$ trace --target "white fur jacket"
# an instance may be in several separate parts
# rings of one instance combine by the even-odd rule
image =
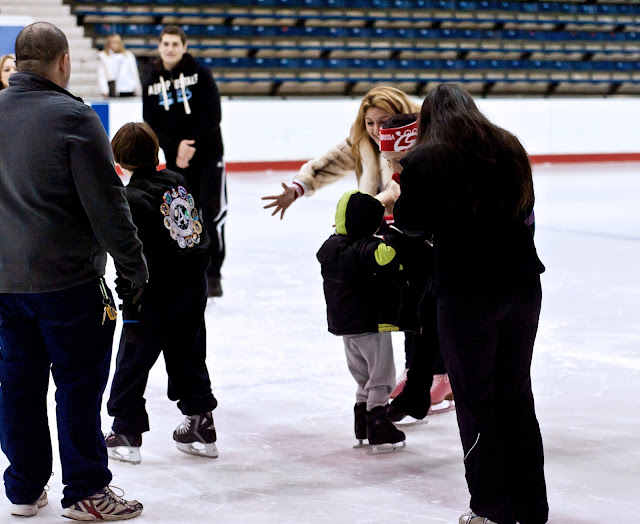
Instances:
[[[352,140],[349,138],[344,140],[323,155],[304,164],[294,180],[302,184],[304,188],[304,195],[309,196],[319,189],[347,175],[356,171],[356,160],[351,150]],[[376,144],[366,135],[360,142],[360,152],[362,167],[362,173],[357,179],[357,186],[360,191],[376,196],[392,178],[393,173],[386,160],[379,154]]]

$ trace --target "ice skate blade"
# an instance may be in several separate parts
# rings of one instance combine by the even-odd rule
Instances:
[[[455,402],[451,400],[445,400],[440,403],[435,405],[432,405],[427,414],[427,416],[444,413],[455,410]]]
[[[140,448],[136,447],[122,446],[116,447],[107,447],[108,457],[119,461],[128,463],[133,464],[141,464],[141,457]]]
[[[177,449],[187,454],[191,455],[204,457],[213,459],[218,458],[219,454],[215,443],[200,443],[202,442],[184,443],[176,442]]]
[[[383,444],[373,445],[372,449],[367,452],[368,455],[383,454],[395,452],[400,451],[406,447],[406,441],[401,441],[401,442],[389,444]]]
[[[410,416],[406,416],[401,420],[393,423],[398,427],[403,427],[403,428],[415,426],[428,424],[428,420],[424,419],[416,419]]]
[[[368,448],[372,447],[371,446],[369,443],[365,443],[364,440],[364,439],[358,439],[358,443],[353,446],[353,449]]]

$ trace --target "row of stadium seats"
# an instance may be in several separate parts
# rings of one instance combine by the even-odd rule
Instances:
[[[640,4],[606,4],[587,1],[530,2],[438,1],[281,0],[221,1],[169,0],[94,1],[76,0],[74,11],[98,48],[110,34],[119,33],[139,59],[142,68],[149,67],[149,57],[157,55],[157,38],[166,24],[179,24],[189,37],[189,49],[199,62],[213,71],[220,84],[223,95],[253,95],[360,94],[381,82],[421,95],[432,82],[459,81],[467,83],[470,90],[481,95],[534,93],[546,96],[553,94],[640,94]]]
[[[189,37],[252,37],[316,38],[369,39],[392,40],[456,40],[469,39],[490,41],[501,40],[513,40],[555,42],[569,41],[574,42],[640,42],[640,32],[633,31],[615,32],[591,31],[546,31],[524,30],[443,29],[425,28],[421,29],[403,28],[331,27],[312,26],[298,27],[238,25],[228,26],[223,25],[183,24],[182,28]],[[125,36],[156,36],[160,34],[164,24],[148,24],[104,23],[95,25],[95,33],[104,36],[116,32]]]
[[[151,11],[106,9],[104,10],[80,7],[74,10],[76,15],[97,20],[130,17],[155,19],[169,17],[177,19],[202,19],[202,23],[208,24],[208,20],[216,19],[224,23],[228,21],[250,23],[257,20],[266,25],[309,25],[331,23],[340,26],[352,26],[357,25],[382,29],[388,25],[423,26],[437,24],[446,26],[453,25],[477,26],[498,25],[502,27],[515,26],[541,26],[552,27],[559,24],[573,26],[640,27],[640,19],[627,19],[623,22],[605,18],[562,20],[543,18],[479,14],[474,17],[466,16],[441,16],[437,15],[425,16],[418,13],[412,15],[360,14],[362,15],[332,13],[328,14],[312,13],[272,13],[266,12],[254,13],[230,11],[209,11],[197,12],[156,9]]]
[[[550,84],[565,83],[570,84],[619,85],[623,84],[640,85],[640,79],[581,78],[561,77],[554,78],[544,77],[520,77],[488,76],[484,78],[456,76],[433,76],[427,80],[413,77],[391,76],[358,76],[352,75],[341,77],[317,76],[289,76],[276,74],[264,76],[216,76],[216,83],[229,83],[233,82],[242,83],[282,83],[287,82],[300,84],[311,83],[344,83],[348,84],[367,83],[377,83],[389,85],[397,84],[424,83],[430,83],[435,84],[445,82],[470,83],[512,83]]]
[[[558,60],[404,60],[382,59],[339,59],[297,58],[199,57],[198,60],[207,67],[214,69],[226,69],[230,68],[245,69],[312,69],[317,70],[328,69],[415,70],[419,71],[438,70],[465,70],[469,71],[486,70],[532,70],[555,71],[608,72],[640,72],[640,61],[580,61]]]
[[[621,3],[603,4],[554,1],[536,2],[504,1],[420,0],[232,0],[208,0],[205,5],[210,6],[286,8],[349,9],[445,10],[450,11],[505,11],[517,13],[538,13],[542,14],[555,13],[577,15],[640,15],[640,4]],[[145,5],[153,4],[166,5],[201,6],[204,2],[197,0],[75,0],[79,4],[85,3],[98,4],[122,4]]]
[[[208,44],[192,43],[188,45],[192,53],[199,55],[241,56],[274,55],[302,55],[307,58],[310,53],[318,57],[332,55],[381,55],[434,55],[438,56],[451,55],[539,55],[570,55],[582,59],[585,54],[636,56],[640,59],[640,49],[637,45],[626,48],[604,48],[593,44],[587,48],[563,47],[519,46],[498,47],[494,45],[487,47],[460,44],[456,45],[421,46],[399,45],[378,45],[374,46],[360,45],[324,45],[256,44],[252,43],[240,44]],[[154,55],[157,51],[157,43],[142,44],[138,43],[132,43],[127,47],[138,54],[147,54]]]

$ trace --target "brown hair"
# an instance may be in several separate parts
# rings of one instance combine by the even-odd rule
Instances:
[[[186,44],[187,36],[184,30],[180,27],[176,25],[170,25],[163,28],[158,39],[162,41],[162,37],[166,34],[179,36],[183,45]]]
[[[412,113],[403,113],[395,115],[390,118],[381,125],[381,129],[389,129],[401,127],[411,124],[417,121],[419,114],[416,112]]]
[[[354,125],[352,132],[352,153],[356,161],[356,171],[359,176],[362,172],[362,167],[360,151],[360,142],[363,138],[368,137],[365,121],[365,115],[368,110],[373,107],[378,108],[392,115],[404,113],[411,113],[417,111],[419,106],[412,101],[403,91],[389,86],[380,86],[372,89],[364,95]],[[373,151],[379,154],[379,148],[375,146]]]
[[[118,131],[111,142],[115,160],[118,163],[125,169],[132,171],[140,168],[157,166],[159,162],[158,156],[159,148],[159,143],[156,135],[149,125],[144,122],[132,122],[123,125]]]

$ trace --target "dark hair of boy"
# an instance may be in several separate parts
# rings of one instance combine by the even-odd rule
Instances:
[[[143,122],[133,123],[124,124],[118,131],[111,142],[115,161],[120,164],[122,168],[133,171],[139,168],[157,166],[159,162],[158,156],[159,150],[159,143],[156,135],[149,125]]]
[[[383,123],[380,127],[383,129],[390,129],[402,127],[410,124],[418,120],[419,113],[402,113],[393,116]]]
[[[159,40],[162,40],[162,37],[166,34],[179,36],[183,45],[186,44],[187,36],[184,30],[180,27],[176,25],[170,25],[163,28],[159,36]]]

